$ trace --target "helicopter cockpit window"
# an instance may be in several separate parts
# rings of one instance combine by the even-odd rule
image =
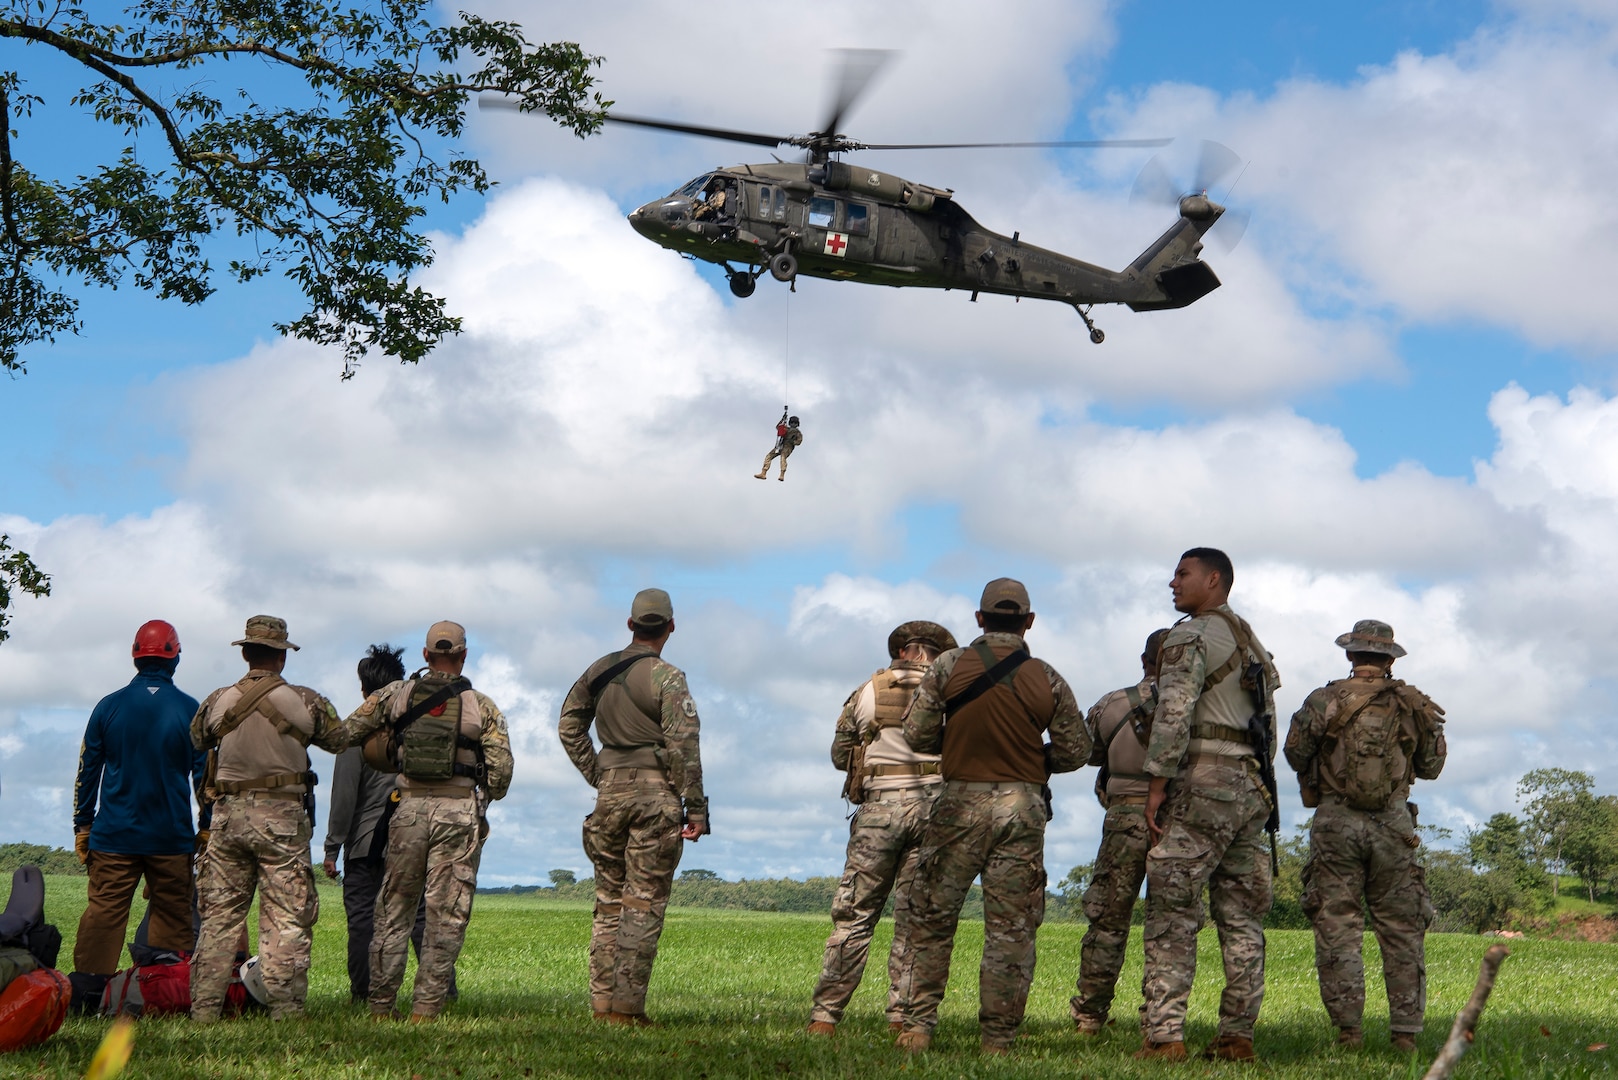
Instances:
[[[679,190],[676,194],[689,198],[697,198],[706,186],[711,177],[709,174],[696,178]]]
[[[811,227],[826,228],[832,228],[835,219],[837,204],[835,200],[823,197],[813,197],[810,203],[808,215],[808,223]]]
[[[869,207],[865,204],[850,201],[846,206],[845,215],[846,231],[852,235],[867,235],[869,231]]]

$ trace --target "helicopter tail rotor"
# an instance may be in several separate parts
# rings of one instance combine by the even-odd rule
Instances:
[[[1203,139],[1198,148],[1189,189],[1174,177],[1181,174],[1159,155],[1154,155],[1138,174],[1131,192],[1131,202],[1170,207],[1185,216],[1204,219],[1217,206],[1220,216],[1209,232],[1227,252],[1233,249],[1243,236],[1251,218],[1251,210],[1246,208],[1231,210],[1212,202],[1211,190],[1244,167],[1244,162],[1233,150],[1217,142]]]

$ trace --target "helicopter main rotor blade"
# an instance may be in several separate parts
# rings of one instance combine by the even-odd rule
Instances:
[[[1193,188],[1195,192],[1208,193],[1223,179],[1231,174],[1242,164],[1242,160],[1234,151],[1220,143],[1204,140],[1201,144]]]
[[[835,95],[827,118],[819,130],[820,134],[829,136],[837,134],[843,118],[863,94],[873,79],[895,54],[893,50],[875,49],[834,49],[839,58]]]
[[[610,122],[651,128],[696,136],[750,144],[773,148],[793,141],[793,136],[780,136],[696,125],[613,113],[605,115],[605,119]],[[483,95],[478,98],[479,108],[512,111],[522,111],[519,102],[510,98],[491,95]]]
[[[855,148],[861,150],[959,149],[1006,148],[1150,148],[1168,145],[1172,139],[1107,139],[1101,140],[1037,141],[1029,142],[953,143],[901,144],[856,144]]]

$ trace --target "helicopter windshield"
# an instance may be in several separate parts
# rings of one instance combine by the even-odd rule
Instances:
[[[701,193],[711,178],[713,174],[705,174],[693,180],[677,191],[674,195],[690,198],[697,198]]]

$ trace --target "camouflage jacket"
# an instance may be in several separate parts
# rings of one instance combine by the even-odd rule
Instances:
[[[481,785],[491,799],[501,799],[507,793],[513,776],[514,766],[506,720],[497,705],[483,693],[474,691],[478,703],[481,726],[480,743],[485,770],[485,775]],[[359,746],[372,734],[388,724],[394,709],[396,695],[408,692],[414,681],[406,679],[392,683],[374,692],[345,721],[351,742]]]
[[[1086,764],[1091,754],[1093,743],[1074,695],[1064,678],[1047,662],[1034,657],[1030,662],[1042,665],[1049,682],[1056,708],[1048,721],[1049,752],[1047,763],[1051,773],[1071,772]],[[913,705],[902,726],[903,737],[917,752],[940,753],[943,741],[945,690],[958,662],[967,649],[959,648],[942,653],[923,676]],[[989,633],[979,639],[991,646],[1026,648],[1023,638],[1014,634]]]
[[[1158,700],[1143,771],[1153,777],[1176,777],[1191,745],[1193,724],[1234,726],[1254,713],[1251,697],[1240,685],[1242,662],[1204,694],[1203,684],[1209,674],[1221,667],[1234,651],[1235,640],[1225,620],[1211,612],[1176,623],[1162,643],[1159,659]],[[1281,683],[1268,652],[1255,635],[1251,642],[1259,655],[1247,658],[1264,664],[1268,715],[1274,716],[1273,693]],[[1252,755],[1252,750],[1240,741],[1205,739],[1209,752]],[[1228,605],[1220,605],[1225,614],[1236,617]],[[1270,749],[1273,756],[1276,740],[1271,731]]]
[[[700,721],[683,672],[659,656],[632,667],[626,675],[636,677],[637,687],[655,702],[656,722],[663,739],[656,752],[676,791],[688,808],[705,806],[699,741]],[[559,738],[571,761],[592,787],[600,786],[600,755],[589,734],[597,716],[598,699],[590,691],[591,682],[610,667],[639,650],[651,651],[650,647],[636,644],[598,659],[577,679],[563,703],[558,725]],[[648,679],[648,686],[639,687],[640,676]]]
[[[283,682],[264,699],[264,705],[299,731],[301,738],[278,731],[260,708],[242,719],[234,729],[221,737],[218,729],[230,707],[260,679],[277,677],[267,670],[253,669],[238,683],[216,689],[202,701],[190,724],[191,740],[197,750],[210,750],[218,746],[215,781],[237,783],[271,775],[300,773],[308,769],[307,744],[337,754],[349,746],[348,734],[330,700],[308,687]],[[279,786],[275,789],[299,794],[307,789],[299,779]]]

